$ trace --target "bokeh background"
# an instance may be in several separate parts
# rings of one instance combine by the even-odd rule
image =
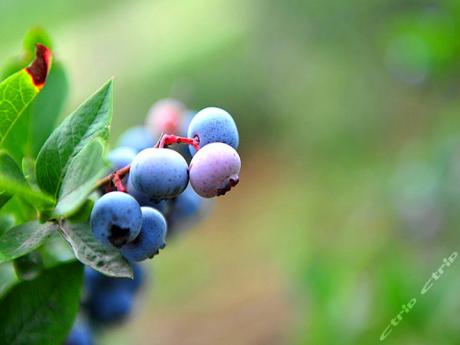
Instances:
[[[115,76],[115,111],[113,125],[113,143],[125,128],[142,123],[151,103],[166,96],[178,98],[195,110],[211,105],[222,107],[234,115],[240,130],[243,166],[241,184],[225,198],[219,198],[208,218],[170,242],[162,254],[149,263],[150,279],[132,321],[103,335],[102,344],[188,344],[377,344],[384,329],[413,297],[417,302],[383,342],[390,344],[460,344],[460,262],[445,268],[426,295],[419,294],[423,286],[449,255],[460,250],[460,38],[460,1],[407,0],[351,1],[200,0],[66,1],[0,0],[0,58],[2,62],[21,51],[22,38],[30,27],[41,26],[53,37],[56,56],[66,65],[71,87],[66,114],[109,78]]]

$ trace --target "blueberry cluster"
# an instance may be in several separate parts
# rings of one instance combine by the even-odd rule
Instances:
[[[91,229],[96,239],[104,245],[116,248],[132,264],[135,280],[107,277],[87,267],[85,271],[85,292],[82,304],[82,312],[67,340],[66,345],[92,345],[92,331],[124,321],[132,311],[134,298],[140,288],[144,274],[139,262],[156,255],[166,246],[166,237],[180,232],[202,215],[209,204],[208,198],[223,195],[238,183],[241,161],[236,151],[239,141],[238,131],[232,116],[224,110],[214,107],[206,108],[195,114],[185,108],[183,104],[175,100],[167,99],[157,102],[150,110],[144,126],[130,128],[119,138],[118,145],[107,155],[112,166],[109,174],[101,186],[102,196],[95,202],[90,218]]]
[[[107,192],[97,200],[91,213],[90,224],[95,237],[102,244],[120,249],[123,256],[130,261],[142,261],[155,255],[164,248],[168,225],[178,227],[181,222],[200,210],[201,198],[210,198],[224,194],[238,183],[241,161],[236,151],[239,141],[238,131],[232,116],[222,109],[213,107],[206,108],[191,116],[189,111],[178,101],[166,99],[158,102],[150,109],[145,126],[130,129],[121,136],[118,147],[109,153],[109,159],[112,164],[112,183],[115,190]],[[189,151],[185,154],[177,147],[181,144],[189,144]]]
[[[138,264],[133,264],[134,279],[124,278],[114,278],[103,275],[88,267],[85,268],[85,287],[82,308],[91,324],[93,328],[104,327],[115,325],[125,320],[130,314],[133,308],[134,298],[139,291],[144,280],[144,273],[142,267]]]
[[[132,311],[136,295],[138,294],[143,283],[145,274],[142,267],[135,263],[132,265],[134,273],[134,279],[108,277],[88,267],[85,267],[84,277],[85,281],[84,294],[82,304],[81,314],[75,323],[66,341],[65,345],[93,345],[94,334],[103,329],[109,327],[119,324],[128,318]]]

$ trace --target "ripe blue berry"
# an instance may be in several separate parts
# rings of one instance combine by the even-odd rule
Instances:
[[[130,242],[121,248],[122,255],[127,259],[131,261],[142,261],[148,258],[151,258],[160,252],[158,251],[166,246],[165,240],[167,228],[166,222],[162,214],[158,210],[148,207],[142,207],[143,223],[139,235],[131,242]]]
[[[185,189],[188,183],[188,167],[186,161],[180,154],[173,150],[164,148],[150,148],[142,151],[136,156],[132,163],[128,180],[133,193],[138,192],[146,196],[151,200],[159,200],[176,197]]]
[[[222,109],[214,107],[208,107],[198,112],[193,118],[190,123],[188,131],[188,137],[191,138],[198,137],[200,149],[201,148],[210,143],[218,142],[225,143],[236,149],[239,143],[239,134],[235,123],[231,115]],[[190,151],[192,155],[195,153],[195,149],[190,145]]]
[[[115,171],[120,169],[130,164],[136,155],[137,153],[135,150],[129,147],[118,147],[109,152],[108,156],[108,160],[109,160],[112,166],[112,171]]]
[[[139,289],[143,282],[143,277],[144,273],[142,267],[138,264],[132,262],[132,266],[134,275],[133,279],[108,277],[96,271],[89,267],[85,267],[85,291],[83,305],[91,321],[95,323],[100,323],[104,325],[121,321],[127,317],[131,310],[135,294]]]
[[[131,261],[131,266],[133,270],[133,279],[127,278],[116,278],[106,277],[116,282],[113,283],[113,284],[125,289],[134,293],[138,291],[141,287],[145,280],[145,273],[143,267],[139,264]]]
[[[181,102],[173,99],[164,99],[155,103],[149,111],[146,121],[146,126],[153,134],[158,135],[162,133],[169,134],[178,134],[182,121],[184,115],[185,107]]]
[[[133,293],[138,292],[144,281],[144,270],[140,264],[133,262],[131,264],[133,271],[133,279],[127,278],[115,278],[104,275],[93,269],[88,266],[85,266],[84,275],[85,291],[86,299],[89,300],[93,298],[93,296],[98,295],[100,291],[105,291],[109,289],[124,289]]]
[[[223,195],[239,182],[239,174],[241,166],[240,158],[237,152],[229,145],[222,143],[212,143],[205,146],[198,151],[192,159],[190,166],[190,181],[193,188],[199,195],[206,198],[210,198],[216,196]]]
[[[93,269],[88,266],[85,266],[84,271],[84,284],[85,288],[84,289],[86,294],[88,295],[95,291],[101,283],[103,277],[107,277]]]
[[[206,200],[197,194],[190,185],[189,185],[184,192],[179,195],[174,201],[173,199],[168,215],[168,237],[171,232],[180,230],[184,226],[189,225],[192,221],[196,220],[200,217],[204,210],[206,205]]]
[[[93,344],[91,331],[89,327],[86,323],[81,320],[77,320],[73,326],[73,327],[65,343],[65,345],[91,345]]]
[[[120,322],[127,318],[131,312],[133,306],[134,298],[133,293],[128,290],[121,288],[112,288],[104,290],[97,291],[88,302],[86,306],[90,318],[92,322],[108,325]]]
[[[142,223],[142,215],[139,203],[131,196],[125,193],[119,192],[111,192],[104,195],[99,199],[96,202],[91,213],[90,220],[91,228],[96,239],[100,242],[106,245],[111,245],[118,248],[131,241],[139,234]]]
[[[138,127],[134,127],[129,129],[122,134],[118,141],[118,146],[129,147],[133,149],[137,152],[139,152],[144,149],[155,146],[155,139],[151,132],[145,127],[140,126]]]

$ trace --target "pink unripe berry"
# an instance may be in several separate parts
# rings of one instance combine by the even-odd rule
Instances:
[[[179,101],[172,99],[164,99],[155,103],[151,108],[147,116],[146,123],[147,128],[155,135],[158,135],[162,133],[169,134],[178,134],[182,124],[186,109],[184,105]]]
[[[228,145],[223,143],[211,143],[201,148],[194,156],[190,164],[189,173],[191,184],[196,193],[203,197],[208,198],[216,196],[223,195],[239,182],[239,176],[241,165],[241,161],[239,156],[235,149]]]

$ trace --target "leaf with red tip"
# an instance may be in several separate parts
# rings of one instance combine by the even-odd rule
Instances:
[[[37,88],[41,89],[45,82],[50,68],[51,62],[51,53],[49,49],[41,44],[36,44],[36,57],[32,64],[25,68],[26,72],[31,76],[33,83]]]
[[[36,45],[36,58],[29,66],[12,75],[0,83],[0,147],[3,146],[4,142],[12,128],[13,128],[25,110],[42,88],[46,80],[51,64],[51,53],[49,49],[42,45]]]

